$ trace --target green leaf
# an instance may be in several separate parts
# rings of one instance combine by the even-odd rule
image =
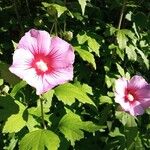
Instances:
[[[62,6],[58,4],[52,4],[44,2],[42,2],[42,5],[45,7],[50,7],[48,8],[52,7],[56,9],[57,13],[57,17],[59,18],[64,12],[68,11],[71,16],[73,17],[73,16],[69,10],[64,6]]]
[[[8,95],[9,96],[0,96],[0,121],[6,120],[7,118],[14,114],[17,114],[19,110],[19,106],[15,103],[15,101],[12,97]]]
[[[136,38],[134,33],[130,30],[126,29],[122,29],[122,30],[126,36],[127,35],[130,39],[135,39]]]
[[[105,103],[112,104],[113,103],[111,98],[107,96],[100,96],[99,100],[100,98],[100,103],[103,103],[101,104]]]
[[[109,88],[114,84],[115,78],[112,78],[107,75],[105,75],[105,82],[108,88]]]
[[[126,49],[126,53],[127,55],[129,60],[131,60],[136,61],[137,59],[137,55],[135,51],[135,47],[132,45],[126,46],[126,47],[125,51]]]
[[[117,41],[119,45],[120,50],[121,49],[124,49],[126,47],[128,39],[127,38],[125,34],[122,30],[118,30],[117,33]]]
[[[88,0],[78,0],[79,3],[81,7],[82,13],[83,16],[85,12],[85,8],[87,3],[86,1]]]
[[[26,125],[29,131],[32,132],[30,131],[34,131],[38,129],[39,129],[40,125],[39,121],[38,123],[37,121],[35,117],[35,115],[34,117],[31,113],[30,115],[29,113],[28,118]]]
[[[78,83],[77,81],[74,85],[78,87],[84,92],[89,93],[87,94],[93,95],[92,88],[92,87],[87,84],[80,84],[79,80]]]
[[[26,122],[23,117],[24,109],[25,111],[25,106],[18,101],[15,101],[19,107],[19,112],[16,114],[14,114],[9,117],[5,123],[3,127],[3,133],[8,133],[17,132],[21,130],[26,124]]]
[[[20,89],[26,86],[28,84],[24,81],[21,81],[15,85],[12,90],[10,94],[13,98],[14,97]]]
[[[88,45],[90,50],[94,52],[95,52],[96,55],[99,56],[99,52],[100,44],[93,38],[89,37],[88,40]]]
[[[138,148],[138,146],[140,145],[137,145],[141,143],[138,143],[138,140],[140,140],[138,137],[138,128],[136,127],[125,127],[125,131],[126,141],[127,149],[130,150],[136,149],[136,143]],[[142,147],[139,148],[140,150],[141,148]]]
[[[89,121],[85,122],[83,122],[79,116],[70,111],[71,112],[69,112],[64,116],[63,117],[60,121],[59,123],[59,127],[60,131],[64,134],[67,140],[70,141],[72,146],[76,145],[75,144],[75,141],[77,141],[83,138],[84,138],[84,132],[81,130],[84,130],[90,132],[94,132],[99,130],[103,128],[104,128],[104,126],[100,126],[96,125]]]
[[[18,43],[17,43],[12,40],[12,42],[14,49],[17,49]]]
[[[110,132],[109,134],[111,137],[122,136],[124,137],[125,135],[121,133],[120,132],[118,127],[117,127],[113,130],[115,131]]]
[[[119,74],[123,77],[125,74],[124,69],[117,63],[116,64]]]
[[[64,6],[63,6],[56,4],[52,4],[52,6],[54,6],[57,11],[58,15],[57,13],[58,17],[59,18],[65,11],[69,10]]]
[[[0,86],[3,85],[4,81],[3,79],[0,79]]]
[[[87,93],[91,95],[93,95],[92,88],[93,87],[91,87],[87,84],[83,84],[82,87],[83,90]]]
[[[77,34],[77,40],[79,44],[84,44],[89,38],[86,33],[87,32],[82,32],[84,31],[80,32],[81,33]]]
[[[127,113],[122,111],[116,111],[116,118],[120,120],[120,123],[121,121],[123,125],[127,127],[136,127],[137,125],[137,124],[134,117]]]
[[[8,145],[3,148],[6,150],[14,150],[17,144],[18,140],[17,138],[16,140],[15,133],[11,134],[9,134],[10,141],[9,141]]]
[[[43,107],[45,114],[47,111],[48,113],[51,106],[53,96],[54,92],[54,90],[49,90],[49,91],[43,94],[42,97],[44,98]],[[40,105],[40,104],[39,103],[39,105]]]
[[[92,64],[93,68],[96,69],[96,65],[94,55],[87,51],[83,49],[79,46],[78,47],[74,47],[75,49],[83,60],[88,62],[88,63]]]
[[[44,130],[40,129],[42,130],[37,130],[29,133],[24,136],[20,142],[19,150],[45,150],[46,147],[47,149],[48,150],[57,150],[59,146],[60,141],[58,136],[56,134],[49,130]]]
[[[136,47],[137,52],[139,53],[143,60],[145,65],[146,65],[147,69],[149,69],[149,61],[145,54],[139,49]]]
[[[86,32],[82,32],[84,31],[80,32],[77,36],[77,39],[78,43],[82,45],[83,44],[86,42],[88,43],[88,48],[90,52],[94,52],[98,57],[99,55],[99,51],[100,45],[95,38],[92,37],[86,34]]]
[[[67,83],[62,85],[61,85],[55,88],[55,94],[58,99],[59,100],[63,102],[65,104],[71,105],[72,104],[76,101],[74,100],[77,99],[82,103],[86,103],[91,104],[95,106],[95,105],[91,99],[87,96],[86,92],[85,92],[76,86],[72,85],[74,84]]]

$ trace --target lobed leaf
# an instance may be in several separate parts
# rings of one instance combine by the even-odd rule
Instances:
[[[83,49],[79,46],[78,47],[74,47],[75,49],[83,60],[86,61],[92,65],[95,70],[96,70],[96,65],[94,55],[87,51]]]
[[[15,102],[19,107],[19,112],[16,114],[11,115],[6,121],[3,127],[3,133],[11,133],[20,131],[26,124],[26,122],[23,117],[23,114],[25,110],[25,106],[18,101],[15,101]]]
[[[49,130],[44,130],[40,129],[29,133],[24,136],[20,142],[19,150],[45,150],[46,147],[47,149],[48,150],[57,150],[59,146],[60,141],[58,136],[56,134]]]
[[[67,140],[70,141],[72,146],[76,145],[75,144],[75,141],[79,141],[80,139],[84,138],[84,132],[81,130],[84,130],[90,132],[94,132],[106,127],[102,126],[100,126],[96,125],[89,121],[85,122],[81,120],[81,119],[78,115],[73,113],[74,112],[69,111],[60,121],[59,123],[59,127],[60,131],[64,134]]]
[[[75,98],[76,99],[82,103],[87,103],[95,106],[94,102],[92,101],[86,93],[87,92],[85,92],[76,86],[74,86],[74,85],[70,83],[66,83],[66,84],[61,85],[55,88],[55,94],[58,99],[59,100],[63,102],[65,104],[71,105],[72,104],[75,102]]]

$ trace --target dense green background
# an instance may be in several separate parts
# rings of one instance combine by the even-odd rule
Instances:
[[[63,0],[0,0],[0,149],[15,150],[27,150],[31,149],[36,150],[44,150],[45,148],[53,150],[59,148],[61,150],[68,150],[72,149],[79,150],[122,150],[126,149],[131,150],[141,150],[150,149],[150,109],[146,110],[144,115],[137,117],[133,117],[122,111],[118,104],[114,103],[114,81],[122,76],[129,78],[136,74],[141,75],[150,83],[149,61],[150,55],[150,0]],[[9,72],[8,68],[12,62],[12,54],[22,36],[32,28],[48,31],[52,35],[57,35],[72,44],[74,48],[76,56],[74,67],[74,81],[57,87],[43,95],[45,101],[44,105],[45,121],[48,130],[42,130],[40,108],[39,101],[34,89]]]

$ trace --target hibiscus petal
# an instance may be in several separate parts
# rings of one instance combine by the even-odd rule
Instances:
[[[128,82],[125,78],[121,78],[117,80],[116,79],[115,86],[115,92],[119,95],[123,97],[125,95],[125,91],[127,87],[127,82]]]
[[[46,55],[50,52],[51,38],[48,32],[40,30],[32,29],[30,30],[23,36],[19,42],[19,43],[18,47],[21,48],[28,50],[30,50],[33,54],[38,53],[42,53]]]
[[[144,110],[140,102],[136,101],[132,104],[130,104],[131,106],[129,111],[132,116],[136,116],[141,115],[144,113]]]
[[[73,50],[74,51],[71,45],[65,41],[61,39],[58,37],[53,37],[51,41],[51,50],[50,54],[54,61],[53,60],[52,66],[55,68],[63,68],[68,66],[69,65],[74,63],[74,59],[75,57]]]
[[[32,29],[27,32],[25,34],[21,39],[19,42],[18,47],[19,48],[25,49],[30,51],[30,52],[34,54],[38,48],[37,45],[37,39],[33,36],[32,32],[37,31],[34,29]]]
[[[148,85],[136,91],[136,94],[138,98],[138,102],[139,100],[140,102],[144,108],[146,108],[150,107],[150,85]]]
[[[131,88],[140,89],[147,85],[148,85],[148,84],[142,76],[140,76],[136,75],[132,77],[128,83],[128,87]]]
[[[57,84],[62,84],[68,81],[73,79],[73,68],[74,67],[70,66],[69,67],[61,69],[56,70],[49,74],[45,74],[44,76],[45,80],[47,80],[48,83],[54,86],[59,85]]]
[[[44,31],[40,31],[42,30],[38,31],[37,37],[34,38],[37,38],[38,48],[38,52],[41,53],[45,54],[46,55],[50,53],[51,39],[50,34],[48,32]]]
[[[24,69],[25,70],[31,67],[31,65],[30,65],[32,61],[32,60],[34,57],[31,52],[24,49],[19,49],[15,50],[13,57],[13,63],[11,67],[9,69],[11,72],[15,74],[21,78],[23,78],[24,74],[23,76]]]
[[[117,95],[115,97],[115,102],[120,104],[120,105],[125,111],[129,111],[130,109],[130,103],[129,102],[125,102],[125,101],[124,97],[119,97],[121,96]]]
[[[43,77],[43,76],[36,75],[38,74],[36,73],[35,69],[31,68],[29,70],[28,68],[25,72],[24,70],[24,76],[23,80],[24,80],[31,86],[35,88],[36,88],[36,94],[38,95],[42,94],[47,91],[54,87],[54,86],[49,84]]]

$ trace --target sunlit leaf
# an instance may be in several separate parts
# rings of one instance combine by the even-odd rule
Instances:
[[[65,104],[71,105],[72,104],[75,102],[75,99],[79,100],[82,103],[86,103],[91,104],[95,106],[95,104],[93,102],[86,93],[87,92],[85,92],[76,86],[72,85],[74,84],[67,83],[62,85],[61,85],[55,88],[55,95],[57,96],[58,100],[62,101]]]
[[[103,103],[101,104],[105,103],[112,104],[113,103],[111,98],[107,96],[100,96],[99,100],[100,98],[100,103]]]
[[[111,137],[122,136],[124,137],[125,135],[121,133],[120,134],[119,128],[116,127],[114,130],[115,131],[110,132],[109,134]]]
[[[135,122],[135,117],[134,117],[127,113],[122,111],[116,111],[116,116],[121,122],[124,126],[129,127],[136,127],[137,125],[136,120]]]
[[[77,141],[83,138],[84,137],[84,133],[83,130],[90,132],[94,132],[99,130],[105,128],[104,126],[100,126],[96,125],[89,121],[85,122],[81,120],[81,119],[78,115],[71,112],[69,112],[60,120],[59,125],[59,127],[60,131],[64,134],[67,140],[71,142],[71,146],[72,144],[74,147],[75,141]]]
[[[126,49],[125,50],[127,55],[130,61],[131,60],[136,61],[137,59],[137,55],[135,49],[136,48],[132,45],[126,46]]]
[[[45,93],[42,95],[44,99],[42,100],[44,100],[43,103],[43,108],[45,113],[49,111],[51,105],[54,92],[54,90],[49,90],[49,91]],[[39,103],[39,105],[40,105],[40,104]]]
[[[44,130],[40,129],[29,133],[24,136],[20,142],[20,144],[19,149],[22,150],[45,150],[46,147],[47,149],[48,150],[57,150],[59,146],[60,141],[58,136],[56,134],[49,130]]]
[[[124,69],[117,63],[116,64],[119,74],[123,77],[125,74]]]
[[[7,120],[4,125],[3,128],[3,133],[11,133],[20,131],[26,124],[26,122],[23,117],[23,114],[25,110],[25,106],[19,102],[17,101],[15,101],[19,107],[19,112],[16,114],[11,115]]]
[[[99,56],[99,52],[100,44],[93,38],[89,37],[88,42],[89,49],[94,52],[95,52],[96,55]]]
[[[81,33],[77,34],[77,40],[79,44],[84,44],[89,38],[86,33],[87,32],[79,32]]]
[[[125,34],[122,30],[118,30],[117,33],[117,41],[120,49],[124,49],[126,47],[128,39],[127,38]]]
[[[68,11],[71,17],[73,17],[72,13],[64,6],[57,4],[52,4],[44,2],[42,2],[43,6],[47,8],[49,8],[53,7],[57,12],[57,16],[58,18],[64,13],[67,11]]]
[[[0,79],[0,86],[3,85],[4,81],[3,79]]]
[[[79,3],[81,7],[82,13],[83,16],[85,12],[85,8],[86,6],[87,0],[78,0]]]
[[[96,68],[96,63],[95,62],[94,55],[87,51],[83,49],[79,46],[78,47],[74,47],[75,49],[83,60],[86,61],[92,65],[95,70]]]
[[[136,48],[137,51],[140,55],[143,60],[145,65],[146,65],[147,69],[149,69],[149,61],[145,54],[140,50],[141,49]]]

